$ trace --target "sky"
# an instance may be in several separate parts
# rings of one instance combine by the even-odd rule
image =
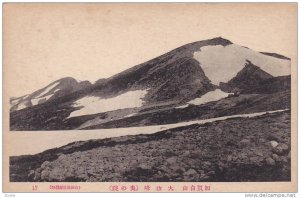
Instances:
[[[88,80],[93,82],[101,78],[109,77],[133,66],[144,62],[185,44],[221,36],[237,44],[248,47],[256,51],[273,52],[292,58],[292,67],[296,60],[297,33],[296,28],[296,4],[266,4],[260,3],[244,4],[184,4],[180,3],[168,4],[119,4],[97,3],[83,4],[79,3],[69,4],[24,4],[5,4],[3,17],[4,47],[4,80],[5,92],[9,97],[25,95],[43,87],[58,79],[69,76],[79,80]]]

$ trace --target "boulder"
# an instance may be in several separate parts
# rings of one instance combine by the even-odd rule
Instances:
[[[62,170],[59,168],[55,168],[49,172],[49,176],[48,176],[50,181],[64,181],[65,177],[64,179],[64,174],[63,170]]]
[[[251,163],[258,164],[260,162],[260,158],[256,156],[252,157],[249,158],[249,159]]]
[[[194,169],[190,169],[183,174],[189,176],[190,176],[198,174],[197,173]]]
[[[278,142],[274,141],[270,141],[271,146],[274,148],[278,146]]]
[[[288,157],[286,156],[280,156],[280,161],[286,163],[288,163]]]
[[[166,162],[171,165],[176,163],[176,161],[177,161],[175,157],[171,157],[167,159]]]
[[[239,144],[241,148],[243,148],[249,146],[251,143],[252,142],[248,139],[244,139],[240,141]]]
[[[201,158],[203,154],[202,152],[198,151],[192,151],[189,156],[191,158],[198,159],[196,158]]]
[[[275,161],[270,157],[269,157],[265,159],[266,163],[267,164],[272,166],[276,165]]]
[[[41,180],[44,181],[49,181],[49,177],[50,171],[47,169],[46,169],[42,171],[41,174]]]
[[[261,143],[265,143],[266,140],[264,138],[260,138],[259,141]]]
[[[262,157],[263,156],[263,152],[258,150],[255,150],[255,154],[258,156]]]
[[[210,171],[206,174],[210,176],[215,175],[215,171]]]
[[[287,152],[289,150],[289,146],[286,144],[280,144],[279,147],[284,151],[282,152]]]
[[[62,154],[58,157],[58,160],[62,160],[61,161],[66,159],[66,155]]]
[[[280,161],[280,157],[276,154],[272,154],[272,158],[276,161]]]
[[[217,126],[214,128],[215,132],[220,133],[224,132],[223,131],[223,129],[218,126]]]
[[[146,164],[142,164],[137,167],[143,170],[151,170],[152,168],[152,167]]]
[[[238,158],[238,159],[242,160],[246,160],[248,157],[248,153],[244,152],[240,152],[240,154],[239,152],[237,156]]]
[[[232,155],[228,155],[227,158],[228,163],[229,162],[233,161],[233,156]]]
[[[33,180],[35,181],[39,181],[41,178],[41,171],[42,169],[41,168],[37,168],[35,171],[35,174]]]
[[[280,155],[283,155],[288,152],[289,148],[288,145],[284,144],[279,144],[277,147],[273,148],[272,152],[273,150],[273,153]]]
[[[185,157],[190,155],[190,151],[186,151],[181,155]]]
[[[212,166],[211,162],[205,161],[207,162],[203,162],[202,168],[205,170],[211,170],[211,166]]]

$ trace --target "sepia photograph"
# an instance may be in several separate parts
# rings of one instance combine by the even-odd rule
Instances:
[[[15,192],[30,192],[36,190],[43,192],[70,191],[84,189],[88,192],[158,192],[206,192],[269,191],[294,192],[297,188],[297,114],[297,84],[297,4],[292,3],[99,3],[4,3],[3,8],[3,79],[4,97],[3,178],[4,190]]]

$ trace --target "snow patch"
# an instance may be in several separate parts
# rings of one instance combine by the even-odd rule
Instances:
[[[51,90],[56,87],[56,86],[60,84],[60,82],[57,82],[47,87],[46,88],[44,91],[34,98],[38,98],[46,94]]]
[[[25,95],[17,98],[13,98],[10,100],[10,104],[13,105],[15,105],[20,102],[20,101],[25,99],[29,97],[29,95]]]
[[[206,75],[212,82],[212,83],[217,85],[221,82],[227,82],[234,77],[235,77],[238,72],[243,69],[246,62],[246,59],[250,61],[255,65],[259,67],[266,72],[274,76],[291,75],[291,61],[270,56],[265,55],[246,48],[240,46],[235,44],[225,46],[220,45],[212,46],[205,46],[200,48],[200,51],[196,51],[193,56],[200,64]]]
[[[190,104],[199,105],[214,101],[217,101],[223,98],[229,97],[228,96],[230,93],[223,92],[222,90],[218,89],[215,90],[210,92],[209,92],[203,95],[199,98],[196,98],[188,102]]]
[[[92,96],[87,96],[76,101],[73,105],[73,107],[83,107],[80,109],[72,112],[68,118],[80,116],[100,113],[110,111],[121,109],[130,108],[140,107],[144,104],[142,98],[147,94],[147,90],[137,90],[135,91],[129,91],[125,93],[112,98],[102,99],[104,98]]]
[[[187,103],[187,104],[176,107],[174,108],[179,109],[185,108],[189,106],[189,104],[198,105],[204,104],[210,102],[217,101],[224,98],[228,97],[229,94],[233,94],[232,93],[228,93],[221,91],[223,90],[217,89],[216,90],[209,92],[203,95],[199,98],[196,98],[188,102]]]
[[[124,116],[124,118],[127,117],[131,117],[135,115],[137,115],[137,113],[134,113]]]
[[[37,98],[31,99],[31,101],[32,105],[36,105],[40,103],[40,102],[44,102],[51,98],[53,95],[53,94],[49,95],[48,95],[44,97]]]
[[[14,99],[10,101],[11,105],[15,105],[23,98],[17,98],[19,99]]]
[[[185,108],[189,106],[189,104],[185,104],[187,105],[184,105],[176,107],[176,109],[180,109]]]
[[[25,133],[11,133],[11,141],[8,148],[20,148],[18,149],[8,149],[9,153],[8,154],[9,156],[13,156],[29,154],[34,154],[39,153],[47,149],[49,149],[62,146],[75,141],[82,141],[94,139],[102,139],[114,137],[118,137],[128,135],[151,134],[164,130],[170,129],[178,127],[187,126],[194,124],[203,124],[216,121],[225,120],[230,118],[249,117],[254,117],[266,114],[268,112],[257,112],[259,113],[244,114],[228,116],[213,118],[209,119],[199,120],[177,123],[175,124],[157,125],[139,127],[117,128],[108,129],[86,130],[73,130],[65,131],[62,134],[61,131],[45,131],[37,136],[35,131],[28,131]],[[288,110],[288,109],[280,110],[268,111],[269,114],[273,113],[280,112]]]
[[[23,95],[22,99],[27,99],[30,95],[29,94],[24,96]]]
[[[22,102],[18,104],[16,110],[20,110],[25,108],[28,106],[23,102]]]

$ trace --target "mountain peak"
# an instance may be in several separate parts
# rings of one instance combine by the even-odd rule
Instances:
[[[217,37],[213,38],[205,40],[198,41],[193,44],[195,44],[199,47],[207,46],[211,46],[220,45],[225,46],[233,44],[231,41],[222,37]]]
[[[208,40],[212,41],[210,42],[214,42],[219,43],[225,45],[233,44],[231,41],[222,37],[216,37]]]
[[[53,82],[53,83],[56,82],[74,82],[74,83],[79,81],[72,77],[64,77],[62,78],[61,78]]]

